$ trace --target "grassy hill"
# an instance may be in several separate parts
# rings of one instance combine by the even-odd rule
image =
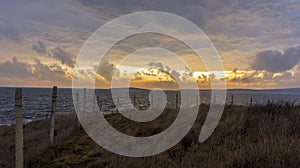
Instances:
[[[27,167],[298,167],[300,164],[300,107],[289,103],[273,103],[266,105],[256,105],[252,107],[236,106],[226,106],[223,116],[217,128],[208,140],[203,143],[198,143],[198,137],[209,107],[208,105],[201,105],[197,120],[192,129],[184,139],[179,143],[167,151],[155,156],[139,158],[130,158],[114,154],[97,145],[84,131],[75,129],[75,116],[58,117],[57,125],[56,145],[52,146],[47,145],[48,120],[39,121],[28,124],[25,128],[25,161]],[[160,117],[148,123],[139,123],[130,121],[119,114],[107,117],[107,119],[116,129],[129,135],[138,136],[148,136],[161,132],[171,124],[177,115],[177,110],[173,109],[166,109]],[[13,155],[14,149],[13,142],[13,127],[1,127],[0,131],[2,140],[0,151],[0,167],[13,167]]]

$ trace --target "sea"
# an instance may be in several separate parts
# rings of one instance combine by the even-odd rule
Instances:
[[[283,89],[261,90],[237,89],[227,90],[227,97],[226,102],[227,104],[231,103],[233,96],[234,104],[237,105],[242,105],[249,106],[251,97],[254,104],[265,104],[269,101],[276,102],[280,102],[287,101],[300,106],[300,88],[296,88],[294,89]],[[52,88],[23,88],[23,97],[22,101],[23,105],[22,109],[23,113],[23,122],[28,123],[37,120],[49,117],[51,112],[52,96]],[[15,88],[5,87],[0,87],[0,125],[9,125],[14,124],[15,96]],[[97,102],[87,102],[87,106],[95,106],[95,104],[99,107],[101,106],[101,111],[104,113],[114,113],[118,111],[111,97],[111,89],[98,89],[96,92]],[[68,88],[58,89],[57,104],[57,114],[63,114],[74,113],[75,111],[72,95],[72,89]],[[135,98],[141,107],[150,107],[149,96],[149,90],[139,89],[130,89],[130,94],[131,102]],[[167,99],[167,107],[174,107],[175,105],[176,94],[181,94],[177,91],[165,91]],[[208,104],[211,100],[211,92],[208,90],[200,90],[200,102]],[[126,102],[121,95],[118,99],[118,103]]]

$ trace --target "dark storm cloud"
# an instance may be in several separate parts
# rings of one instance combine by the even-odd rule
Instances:
[[[254,59],[251,63],[251,67],[255,70],[264,70],[270,72],[276,73],[277,72],[283,72],[291,69],[297,65],[300,60],[300,46],[298,47],[293,47],[286,49],[283,53],[279,51],[269,50],[263,51],[257,54]]]

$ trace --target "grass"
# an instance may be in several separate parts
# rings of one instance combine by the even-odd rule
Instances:
[[[39,156],[43,154],[48,147],[49,149],[49,132],[50,120],[45,118],[44,120],[40,120],[32,122],[28,124],[24,125],[24,159],[26,165],[30,165],[32,160]],[[0,167],[14,167],[14,163],[15,159],[14,160],[15,148],[15,130],[14,126],[0,126]],[[57,119],[55,127],[55,141],[58,143],[62,142],[68,137],[75,133],[75,129],[76,121],[75,115],[69,115],[65,116],[57,116]]]
[[[56,145],[49,147],[48,143],[48,120],[34,122],[25,126],[25,161],[27,167],[298,167],[300,163],[300,107],[288,102],[272,103],[265,105],[256,104],[252,107],[238,106],[226,106],[224,113],[217,128],[207,141],[200,143],[198,142],[198,138],[201,128],[206,116],[209,106],[204,104],[201,105],[197,120],[193,127],[185,138],[179,143],[167,151],[151,157],[133,158],[118,155],[110,152],[99,146],[82,130],[75,130],[75,117],[58,117],[57,126]],[[178,112],[173,109],[166,109],[160,117],[148,123],[139,123],[130,121],[119,114],[107,117],[107,120],[118,130],[133,136],[149,136],[160,132],[167,128],[174,120]],[[13,127],[0,127],[1,136],[0,161],[0,167],[13,167],[14,157],[13,135],[14,135]]]

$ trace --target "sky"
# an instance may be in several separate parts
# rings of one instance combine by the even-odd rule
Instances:
[[[95,69],[83,69],[80,74],[83,80],[93,80],[93,75],[96,76],[96,87],[110,88],[112,75],[120,84],[116,87],[121,87],[130,81],[130,86],[150,88],[156,87],[171,88],[177,88],[175,77],[187,83],[196,80],[200,88],[210,88],[210,80],[225,80],[228,88],[266,89],[271,88],[290,88],[299,87],[300,77],[300,0],[268,0],[264,1],[256,0],[206,0],[202,1],[186,0],[166,0],[162,1],[154,0],[52,0],[12,0],[8,1],[0,0],[0,86],[45,87],[51,87],[55,85],[59,87],[72,87],[73,70],[76,65],[76,59],[84,43],[100,26],[117,17],[135,12],[148,11],[162,11],[178,15],[191,21],[204,31],[215,47],[221,58],[224,68],[225,78],[218,78],[218,72],[208,72],[200,62],[189,56],[192,52],[182,52],[182,58],[193,66],[199,69],[187,70],[186,66],[177,61],[169,58],[172,53],[158,49],[149,53],[141,51],[133,53],[121,63],[118,56],[122,53],[120,47],[117,52],[112,51],[101,63],[95,63]],[[160,38],[164,42],[158,43],[163,45],[171,43],[175,46],[181,46],[180,42],[173,41],[167,37]],[[129,45],[128,39],[123,41],[123,45]],[[138,60],[139,66],[131,64]],[[155,40],[155,36],[147,36],[143,39],[151,37]],[[170,65],[165,64],[167,58]],[[169,68],[172,64],[176,68]]]

